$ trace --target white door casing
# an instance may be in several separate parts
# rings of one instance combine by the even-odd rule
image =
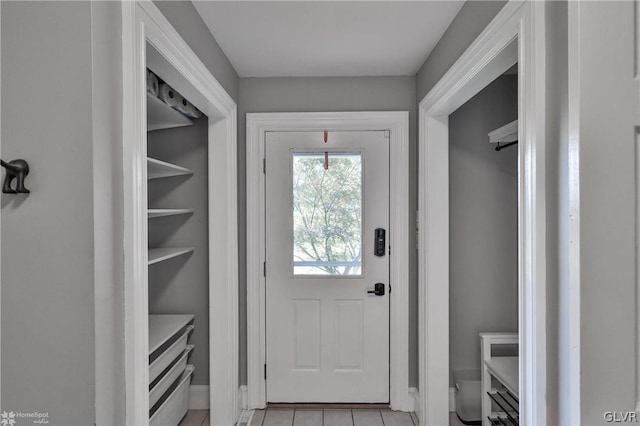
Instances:
[[[409,391],[409,377],[408,362],[409,356],[408,323],[409,319],[408,276],[408,255],[414,240],[409,238],[408,169],[408,128],[408,111],[382,111],[376,112],[253,113],[247,114],[247,401],[249,409],[266,407],[266,383],[264,379],[264,366],[266,359],[265,334],[265,278],[263,274],[263,264],[265,260],[265,185],[263,170],[265,147],[265,133],[271,131],[315,131],[390,130],[390,206],[389,245],[394,249],[390,258],[390,281],[393,287],[390,299],[390,403],[393,410],[410,411],[414,409],[413,398]]]
[[[121,3],[122,19],[123,116],[124,256],[125,277],[124,282],[125,337],[124,341],[126,425],[147,425],[149,420],[148,345],[147,257],[146,92],[146,67],[152,65],[167,74],[160,77],[172,81],[172,85],[208,117],[209,259],[209,359],[210,375],[209,398],[211,425],[234,425],[239,417],[238,402],[238,307],[236,130],[236,104],[221,85],[153,3],[148,0]]]
[[[266,296],[267,400],[271,402],[385,403],[389,401],[389,259],[388,244],[384,244],[378,256],[374,252],[376,228],[389,229],[389,131],[370,132],[326,132],[326,143],[322,132],[268,132],[266,137]],[[383,285],[384,295],[370,294],[377,282]]]
[[[449,314],[448,310],[449,280],[448,234],[449,227],[448,172],[448,116],[516,62],[518,67],[519,166],[518,170],[519,200],[519,288],[520,418],[522,424],[545,424],[547,419],[546,386],[546,297],[545,152],[545,2],[510,0],[419,104],[419,186],[419,222],[420,226],[419,261],[419,348],[420,405],[416,407],[421,424],[448,424],[449,346]]]

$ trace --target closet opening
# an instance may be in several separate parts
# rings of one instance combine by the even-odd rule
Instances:
[[[237,231],[237,106],[223,87],[152,2],[127,2],[122,5],[123,108],[124,267],[125,338],[124,342],[126,425],[178,425],[190,409],[201,409],[211,424],[235,424],[242,409],[242,390],[238,384],[238,266]],[[168,84],[175,93],[163,92],[162,82]]]
[[[419,281],[422,291],[419,295],[420,412],[421,424],[446,424],[457,419],[454,408],[455,391],[450,363],[450,337],[449,323],[456,313],[450,314],[450,274],[460,272],[449,266],[452,258],[449,248],[454,227],[450,220],[457,212],[450,212],[450,116],[517,64],[517,112],[514,106],[514,116],[483,130],[475,139],[494,155],[513,155],[510,150],[517,150],[517,214],[517,238],[514,242],[517,259],[517,280],[511,285],[518,290],[508,295],[519,308],[507,307],[507,313],[517,312],[517,328],[510,328],[503,322],[498,329],[473,330],[471,339],[477,339],[472,348],[478,363],[461,365],[462,368],[482,369],[487,363],[481,363],[480,332],[518,332],[500,339],[518,343],[518,355],[516,363],[509,361],[511,372],[516,367],[518,383],[517,403],[501,401],[503,413],[517,408],[519,415],[513,419],[498,417],[498,424],[542,424],[548,416],[545,393],[547,376],[546,295],[546,248],[545,171],[546,158],[545,97],[544,4],[537,2],[513,3],[509,2],[426,95],[419,104],[420,169],[419,216],[420,230]],[[489,143],[488,133],[513,121],[517,114],[518,143],[497,153]],[[481,249],[508,266],[513,263],[502,259],[496,249],[476,239],[466,241],[461,249]],[[491,116],[495,99],[491,99],[490,104],[481,114],[485,121]],[[480,207],[485,198],[482,192],[470,194]],[[477,272],[478,278],[488,267],[489,263],[481,263]],[[487,299],[471,287],[468,296]],[[491,424],[492,420],[482,414],[482,424]],[[497,408],[485,408],[485,414]],[[485,356],[494,352],[485,349]],[[470,304],[472,312],[477,305]],[[470,155],[461,158],[468,161]]]
[[[149,267],[148,276],[149,348],[149,389],[150,424],[178,424],[187,413],[189,407],[208,408],[190,400],[190,394],[209,387],[209,307],[208,136],[208,117],[200,112],[191,102],[149,68],[147,74],[147,187]],[[206,411],[194,412],[192,416],[206,416]]]
[[[450,424],[519,425],[518,299],[518,163],[518,65],[516,64],[449,115],[449,365],[450,397],[455,408],[450,417]]]

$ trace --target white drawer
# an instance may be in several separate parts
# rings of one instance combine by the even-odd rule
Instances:
[[[177,426],[188,411],[190,382],[191,376],[195,368],[191,365],[188,365],[183,373],[178,385],[171,394],[150,418],[149,426]]]
[[[171,368],[156,384],[149,392],[149,406],[152,407],[157,403],[162,396],[181,375],[184,372],[187,365],[187,359],[190,352],[193,348],[193,345],[188,345],[178,360]]]
[[[191,324],[176,341],[169,347],[157,358],[149,365],[149,383],[152,383],[173,361],[183,353],[190,333],[195,328]]]

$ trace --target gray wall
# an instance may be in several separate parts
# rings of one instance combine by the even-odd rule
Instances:
[[[578,53],[579,74],[570,74],[570,96],[574,87],[579,90],[579,97],[569,96],[570,108],[577,107],[579,124],[580,212],[581,399],[582,424],[604,424],[604,411],[634,411],[636,402],[637,336],[637,308],[636,246],[637,214],[636,209],[637,127],[640,114],[634,52],[637,47],[635,41],[634,6],[633,2],[586,2],[569,6],[570,15],[577,11],[580,19],[579,27],[570,27],[570,33],[576,30],[578,45],[569,44],[569,51]]]
[[[239,97],[239,82],[238,75],[204,22],[190,1],[174,1],[154,0],[154,3],[176,30],[198,56],[237,104]]]
[[[302,112],[325,111],[372,111],[395,110],[409,111],[409,153],[410,235],[414,235],[415,213],[417,206],[417,135],[415,85],[415,77],[324,77],[322,78],[244,78],[240,80],[240,91],[238,119],[239,126],[238,149],[238,163],[240,251],[240,383],[246,385],[246,192],[246,143],[245,139],[246,123],[246,112]],[[410,386],[417,386],[417,340],[417,260],[414,240],[410,239],[409,259],[410,267],[409,281],[410,311]]]
[[[192,126],[148,132],[148,153],[150,157],[173,163],[194,170],[194,175],[152,180],[149,184],[149,208],[190,208],[194,210],[193,215],[184,215],[153,219],[149,221],[149,247],[194,247],[193,253],[153,265],[149,268],[149,312],[153,314],[194,314],[195,329],[188,343],[196,345],[188,361],[196,367],[192,385],[209,385],[209,310],[208,213],[208,118],[202,117]]]
[[[119,425],[125,423],[124,400],[125,373],[124,362],[124,342],[123,257],[122,251],[123,219],[123,199],[121,191],[123,182],[122,163],[122,105],[120,101],[122,92],[121,39],[121,21],[120,4],[116,2],[91,2],[93,89],[93,171],[95,289],[95,363],[96,387],[95,420],[98,425]]]
[[[91,5],[87,2],[2,2],[2,155],[4,159],[23,158],[30,162],[31,172],[27,182],[31,195],[2,195],[2,410],[48,412],[50,425],[89,425],[95,422],[95,386],[93,169]]]
[[[32,166],[27,183],[32,192],[29,196],[2,196],[2,352],[3,370],[2,385],[3,409],[48,412],[51,425],[123,424],[124,374],[122,355],[123,339],[122,235],[121,110],[118,94],[121,90],[120,34],[120,8],[116,2],[2,2],[2,140],[3,158],[26,158]],[[183,2],[157,2],[159,7],[234,99],[238,100],[238,77],[191,4]]]
[[[450,232],[450,312],[450,370],[480,369],[480,332],[518,332],[518,225],[517,146],[495,152],[495,145],[488,142],[488,133],[518,118],[517,75],[501,76],[449,116]]]
[[[489,23],[507,2],[495,0],[497,1],[467,1],[456,16],[417,74],[417,97],[418,103],[424,97]]]

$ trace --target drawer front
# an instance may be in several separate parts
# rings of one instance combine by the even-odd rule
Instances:
[[[185,370],[188,356],[193,346],[188,346],[183,352],[179,359],[171,368],[150,391],[149,396],[149,400],[150,408],[154,406],[175,381],[179,379]]]
[[[195,328],[191,324],[183,333],[179,338],[156,359],[149,365],[149,383],[153,383],[164,370],[184,352],[190,332]]]
[[[149,426],[177,426],[187,412],[189,403],[189,388],[191,376],[195,368],[189,364],[183,373],[178,386],[150,418]]]

